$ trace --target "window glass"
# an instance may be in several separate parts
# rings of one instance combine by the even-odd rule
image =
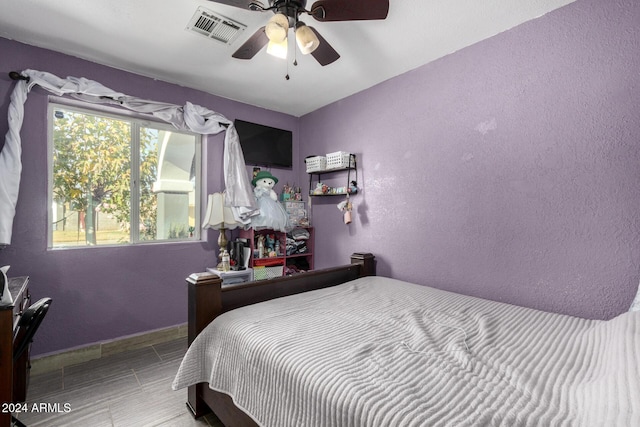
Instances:
[[[155,241],[198,239],[199,187],[200,136],[176,131],[164,124],[61,105],[51,103],[51,160],[50,189],[51,208],[50,247],[113,245]]]

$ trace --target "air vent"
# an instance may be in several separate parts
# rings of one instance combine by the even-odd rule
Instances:
[[[189,23],[186,29],[206,37],[229,45],[246,29],[246,25],[239,23],[203,7],[199,7]]]

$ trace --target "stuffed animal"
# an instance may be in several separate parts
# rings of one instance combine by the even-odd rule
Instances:
[[[346,224],[350,224],[352,220],[352,216],[351,212],[353,208],[348,196],[347,195],[347,199],[341,202],[337,205],[337,207],[340,211],[344,213],[344,223]]]
[[[266,246],[267,251],[271,252],[271,251],[275,250],[275,235],[273,234],[267,234],[266,237],[265,248]]]
[[[274,185],[278,182],[278,179],[272,175],[267,171],[260,171],[252,181],[252,183],[255,187],[254,192],[255,196],[259,198],[260,197],[267,193],[272,200],[277,201],[277,194],[273,189]]]
[[[251,182],[254,187],[254,192],[260,212],[259,215],[252,217],[251,222],[251,226],[254,230],[269,229],[285,232],[291,228],[290,225],[289,217],[283,206],[279,203],[277,195],[273,188],[279,180],[267,171],[259,171]]]
[[[315,195],[318,195],[323,194],[323,187],[324,185],[320,182],[319,181],[316,185],[316,187],[313,191],[314,196]]]

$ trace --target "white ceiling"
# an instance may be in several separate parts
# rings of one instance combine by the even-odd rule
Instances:
[[[6,38],[68,54],[102,64],[276,111],[300,116],[520,24],[574,1],[568,0],[391,0],[387,19],[379,21],[318,22],[305,14],[300,18],[319,32],[342,57],[335,62],[322,68],[311,56],[297,55],[298,65],[267,55],[264,48],[251,61],[230,58],[237,48],[272,16],[272,12],[254,12],[204,0],[121,0],[99,1],[73,0],[0,0],[0,36]],[[185,30],[199,5],[246,25],[248,29],[230,46]],[[308,0],[307,10],[314,1]]]

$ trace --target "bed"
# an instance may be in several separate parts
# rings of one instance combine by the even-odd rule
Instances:
[[[213,410],[226,426],[534,426],[546,425],[589,426],[640,426],[640,312],[628,312],[608,321],[587,320],[461,295],[375,275],[375,260],[371,254],[354,254],[350,265],[311,272],[292,277],[221,288],[219,278],[193,276],[189,280],[189,346],[172,386],[175,390],[188,387],[188,406],[196,417]]]

